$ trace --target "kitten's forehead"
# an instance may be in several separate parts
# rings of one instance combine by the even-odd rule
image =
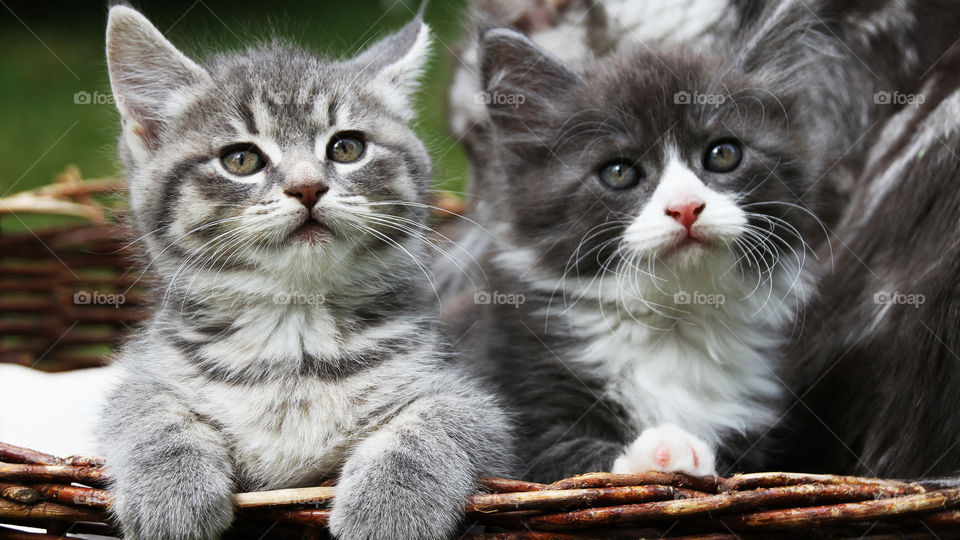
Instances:
[[[598,63],[585,74],[587,81],[572,104],[575,108],[584,109],[597,107],[610,117],[620,118],[619,128],[627,131],[629,136],[660,145],[662,137],[671,136],[679,139],[704,130],[726,130],[731,132],[762,127],[768,130],[778,130],[788,126],[790,102],[786,98],[767,91],[762,82],[730,68],[723,59],[697,54],[627,48]]]
[[[322,59],[298,50],[278,47],[260,50],[216,60],[207,66],[215,87],[204,95],[185,119],[189,123],[193,112],[203,112],[196,117],[213,116],[202,129],[230,129],[232,137],[247,134],[273,139],[280,145],[295,144],[337,126],[343,129],[361,129],[388,116],[364,88],[365,74],[348,71],[342,63]]]

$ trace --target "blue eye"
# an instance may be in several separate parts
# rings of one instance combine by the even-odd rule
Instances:
[[[628,189],[637,186],[640,182],[642,177],[640,172],[635,166],[622,162],[618,162],[607,165],[600,170],[599,175],[602,182],[612,189],[621,190]]]
[[[715,144],[709,149],[704,157],[704,167],[708,170],[713,172],[724,173],[729,172],[735,169],[741,164],[743,156],[743,151],[740,145],[735,142],[722,142],[724,143]]]

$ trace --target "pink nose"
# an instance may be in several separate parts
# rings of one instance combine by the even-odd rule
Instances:
[[[697,220],[699,216],[705,208],[705,203],[697,200],[669,205],[665,211],[666,215],[671,217],[689,230]]]
[[[321,182],[317,181],[315,182],[306,182],[288,186],[285,188],[284,193],[289,196],[298,199],[308,209],[312,209],[323,195],[329,190],[329,186]]]

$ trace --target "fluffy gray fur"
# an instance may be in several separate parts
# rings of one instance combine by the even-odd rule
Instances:
[[[478,474],[501,474],[510,441],[508,423],[491,394],[452,365],[435,328],[435,309],[423,274],[425,202],[431,179],[428,155],[408,124],[412,114],[410,99],[428,53],[429,31],[419,18],[350,61],[326,60],[294,48],[273,45],[213,58],[201,66],[181,54],[137,11],[123,6],[111,8],[107,32],[107,55],[111,81],[123,122],[120,152],[128,172],[132,212],[153,272],[165,286],[155,316],[132,338],[117,360],[124,374],[104,410],[100,435],[116,496],[113,511],[127,539],[216,539],[233,519],[232,495],[235,491],[303,486],[340,475],[330,528],[340,538],[446,538],[457,528],[465,496],[474,489]],[[260,151],[267,166],[248,177],[231,174],[220,161],[225,150],[237,144]],[[329,142],[346,132],[365,141],[364,153],[353,163],[337,163],[328,157]],[[312,207],[299,201],[295,189],[317,191],[320,200]]]
[[[960,171],[960,55],[955,44],[960,15],[955,5],[931,1],[862,6],[888,38],[860,41],[882,45],[873,54],[893,64],[878,73],[885,77],[894,72],[896,84],[885,91],[913,97],[913,104],[877,103],[896,112],[866,137],[869,152],[852,191],[851,206],[833,230],[838,247],[833,268],[821,279],[800,338],[786,353],[794,370],[789,381],[795,398],[789,413],[772,437],[779,443],[777,470],[810,470],[829,473],[914,478],[960,474],[960,425],[956,389],[960,382],[960,364],[955,353],[960,349],[958,279],[959,262],[957,215],[960,203],[956,187]]]

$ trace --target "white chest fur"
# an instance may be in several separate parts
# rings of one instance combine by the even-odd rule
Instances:
[[[761,287],[732,273],[722,280],[711,278],[718,272],[708,272],[697,280],[690,275],[684,287],[672,280],[662,280],[656,285],[640,286],[635,292],[642,301],[622,295],[621,284],[598,282],[595,288],[577,293],[581,300],[565,315],[584,346],[581,358],[606,381],[606,393],[626,408],[636,430],[672,422],[715,446],[728,434],[758,430],[770,425],[777,418],[772,404],[785,390],[779,376],[778,351],[784,339],[784,330],[792,322],[807,288],[807,273],[778,272]],[[601,309],[599,298],[617,299],[617,306]],[[719,268],[731,267],[720,258],[712,262]]]
[[[767,356],[776,344],[768,329],[735,321],[726,321],[715,326],[701,326],[683,319],[676,319],[669,329],[650,328],[640,321],[603,314],[594,309],[580,308],[570,313],[574,327],[585,344],[581,360],[602,373],[606,384],[605,393],[624,406],[637,430],[666,423],[675,424],[716,446],[727,433],[748,431],[768,424],[776,418],[768,405],[763,404],[779,395],[781,387],[775,375],[776,359]]]
[[[286,487],[302,485],[336,473],[344,458],[346,449],[353,439],[362,435],[359,424],[361,412],[355,403],[356,389],[342,382],[305,379],[292,383],[288,381],[249,386],[212,383],[203,390],[205,409],[219,422],[224,433],[232,445],[240,476],[262,488]]]
[[[629,278],[572,279],[562,280],[536,272],[530,250],[517,249],[500,255],[497,262],[527,277],[530,286],[552,296],[558,305],[545,309],[553,325],[569,328],[584,348],[570,357],[605,381],[605,394],[625,407],[636,431],[666,423],[674,424],[715,446],[729,433],[755,430],[769,425],[777,419],[771,404],[785,389],[778,376],[777,352],[785,332],[810,289],[808,272],[775,271],[769,279],[758,280],[739,277],[726,253],[712,256],[698,272],[687,271],[681,284],[678,273],[659,269],[654,274],[665,277],[655,283],[642,279],[628,282]]]

